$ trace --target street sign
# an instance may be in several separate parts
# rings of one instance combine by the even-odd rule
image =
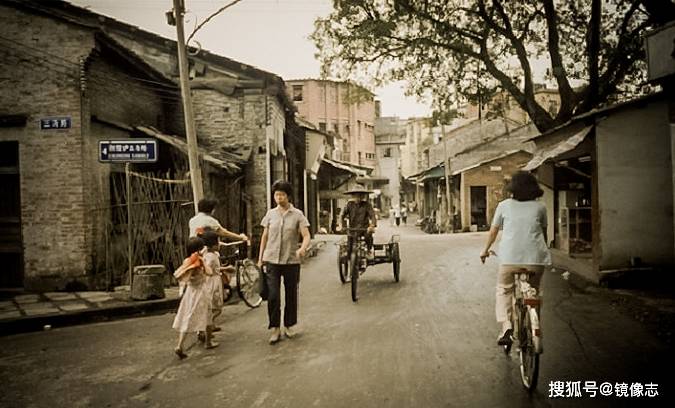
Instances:
[[[153,139],[149,140],[141,139],[126,139],[124,140],[119,140],[99,141],[99,162],[141,163],[150,162],[156,162],[158,157],[157,141]]]
[[[71,117],[51,117],[47,118],[40,118],[40,130],[50,130],[67,129],[71,128]]]

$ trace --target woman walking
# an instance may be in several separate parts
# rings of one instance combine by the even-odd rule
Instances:
[[[267,268],[267,284],[269,289],[268,302],[268,313],[269,323],[268,327],[271,331],[269,342],[273,344],[280,340],[281,331],[280,326],[281,315],[280,294],[280,284],[283,276],[285,295],[284,318],[284,333],[287,338],[291,338],[296,334],[295,327],[297,323],[298,297],[298,287],[300,271],[300,263],[305,254],[310,242],[309,223],[305,215],[288,201],[292,193],[291,185],[285,181],[276,181],[272,187],[276,207],[269,210],[260,223],[264,228],[261,240],[258,263],[261,268],[264,262]],[[303,243],[297,248],[301,237]]]
[[[521,269],[526,269],[535,273],[530,277],[530,284],[538,290],[545,266],[551,264],[551,257],[547,244],[547,218],[546,207],[536,199],[544,195],[536,179],[530,172],[518,171],[513,175],[507,189],[513,196],[499,203],[495,212],[485,249],[479,256],[483,264],[490,253],[490,249],[497,237],[499,230],[503,229],[498,255],[500,264],[498,273],[496,289],[496,315],[497,321],[502,326],[498,341],[498,345],[509,345],[512,341],[511,336],[513,331],[510,317],[512,312],[512,298],[514,290],[514,274]]]

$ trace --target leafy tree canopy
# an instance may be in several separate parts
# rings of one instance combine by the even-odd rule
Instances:
[[[603,104],[634,95],[645,81],[645,69],[642,37],[645,31],[675,18],[675,5],[669,0],[348,0],[334,0],[333,12],[327,17],[318,19],[312,38],[318,48],[324,75],[381,85],[390,81],[405,80],[409,93],[423,96],[430,92],[437,110],[450,110],[457,97],[474,101],[492,95],[499,90],[507,91],[529,115],[539,130],[544,131],[567,121],[573,116]],[[553,115],[535,101],[535,63],[543,61],[547,64],[546,75],[558,90],[561,100],[558,115]]]

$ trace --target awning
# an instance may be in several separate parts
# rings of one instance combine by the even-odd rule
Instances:
[[[445,168],[444,163],[439,163],[439,164],[407,177],[408,180],[414,180],[418,182],[430,179],[434,179],[441,178],[445,176]]]
[[[568,152],[576,148],[585,138],[593,127],[592,125],[584,128],[580,131],[568,138],[552,145],[536,150],[533,158],[524,166],[523,170],[529,171],[538,167],[547,160]]]
[[[158,139],[176,148],[180,151],[187,155],[188,153],[187,142],[184,140],[175,136],[164,134],[152,128],[139,126],[135,129],[147,135]],[[232,174],[240,172],[241,170],[240,166],[235,163],[234,160],[229,160],[225,158],[219,158],[206,152],[202,147],[198,148],[200,157],[204,159],[203,160],[223,169],[227,172]]]
[[[360,169],[348,163],[335,161],[324,157],[322,160],[322,163],[325,163],[337,169],[349,172],[355,175],[360,177],[364,177],[368,175],[366,169]]]

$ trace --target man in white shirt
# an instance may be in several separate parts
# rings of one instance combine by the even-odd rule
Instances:
[[[216,218],[214,218],[212,214],[218,201],[206,198],[198,201],[198,214],[197,214],[189,220],[189,236],[193,237],[197,236],[200,229],[208,228],[216,232],[220,237],[227,238],[234,240],[248,240],[247,236],[243,234],[238,234],[231,232],[222,226]]]

